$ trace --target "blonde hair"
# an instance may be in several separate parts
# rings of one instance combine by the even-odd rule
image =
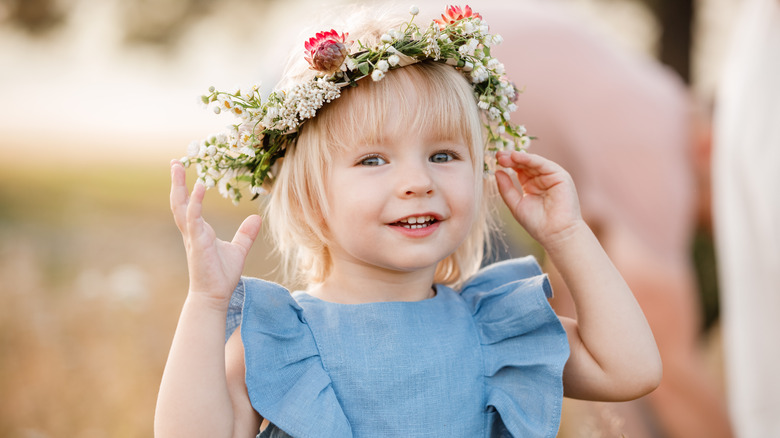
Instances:
[[[403,108],[400,126],[407,126],[415,132],[438,135],[448,139],[462,139],[468,146],[478,184],[475,185],[476,215],[470,233],[457,250],[438,264],[434,281],[456,287],[479,268],[495,222],[490,200],[494,191],[482,176],[484,167],[484,128],[471,86],[463,75],[450,66],[439,62],[426,61],[390,71],[383,80],[375,82],[368,78],[361,80],[356,87],[343,90],[341,97],[320,109],[315,117],[302,125],[296,144],[289,147],[274,183],[266,210],[267,223],[277,250],[281,256],[284,282],[320,283],[329,275],[332,261],[328,249],[328,235],[325,220],[329,211],[326,183],[334,156],[356,141],[379,141],[385,137],[384,122],[393,108]],[[416,106],[409,104],[412,93],[416,95]]]

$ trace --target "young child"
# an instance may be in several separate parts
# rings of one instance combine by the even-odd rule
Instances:
[[[211,92],[204,100],[243,118],[232,132],[195,144],[184,164],[197,163],[200,179],[189,196],[182,163],[172,162],[171,209],[186,246],[190,284],[160,388],[155,424],[156,436],[257,436],[271,437],[478,436],[554,437],[558,429],[562,396],[599,400],[628,400],[651,392],[660,381],[661,367],[653,336],[633,296],[580,215],[574,184],[563,168],[539,156],[519,151],[528,141],[522,129],[508,122],[516,89],[504,78],[502,65],[490,56],[489,46],[500,41],[470,8],[449,7],[441,19],[422,29],[412,21],[393,27],[371,27],[350,33],[322,32],[306,43],[307,69],[291,68],[281,89],[261,103],[255,89],[244,93]],[[261,227],[257,214],[246,219],[230,242],[220,241],[201,215],[205,186],[217,186],[222,193],[238,201],[242,182],[256,194],[268,187],[267,222],[287,269],[308,286],[292,294],[279,285],[241,276],[245,259]],[[543,246],[565,279],[577,303],[577,320],[556,317],[547,302],[552,293],[546,277],[532,257],[502,262],[477,271],[491,226],[490,193],[496,188],[518,222]],[[495,171],[495,183],[486,169],[495,165],[506,169]],[[509,177],[516,173],[519,187]]]

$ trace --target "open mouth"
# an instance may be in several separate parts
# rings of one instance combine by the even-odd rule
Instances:
[[[434,217],[425,215],[427,216],[408,217],[401,220],[392,224],[393,225],[403,227],[409,229],[414,229],[425,228],[430,226],[437,222],[437,221]]]

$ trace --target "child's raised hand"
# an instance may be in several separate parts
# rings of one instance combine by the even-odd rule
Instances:
[[[500,166],[515,170],[522,190],[518,189],[504,170],[497,170],[496,178],[500,194],[515,218],[526,230],[534,238],[545,247],[566,236],[566,231],[582,222],[578,198],[572,178],[561,166],[540,156],[524,152],[502,152],[497,153],[497,161]]]
[[[180,162],[174,160],[171,164],[171,177],[172,181],[170,199],[171,207],[176,224],[182,235],[187,255],[189,275],[189,294],[195,294],[214,299],[221,305],[227,306],[232,292],[239,281],[248,252],[260,230],[261,220],[258,215],[250,215],[240,226],[231,242],[223,241],[217,238],[213,228],[202,218],[202,204],[206,188],[200,183],[196,183],[191,195],[187,191],[185,170]]]

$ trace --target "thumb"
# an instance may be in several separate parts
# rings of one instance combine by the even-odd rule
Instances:
[[[248,252],[259,233],[262,221],[259,215],[251,215],[245,219],[238,229],[232,240],[232,243],[241,247]]]

